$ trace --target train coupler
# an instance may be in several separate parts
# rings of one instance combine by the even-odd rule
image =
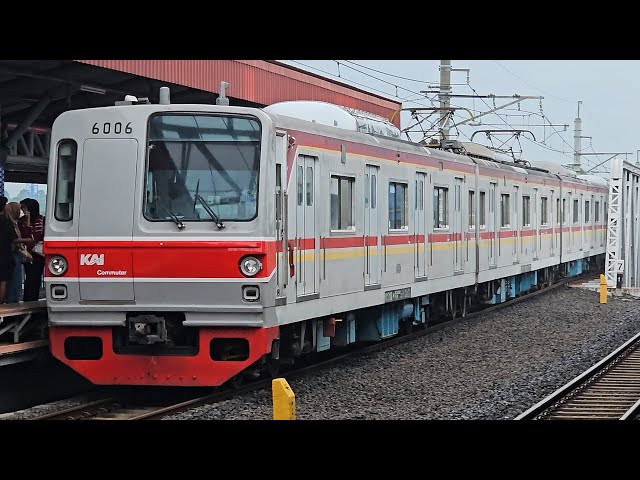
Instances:
[[[166,343],[168,339],[166,323],[164,318],[153,315],[142,315],[128,318],[128,330],[129,332],[128,339],[130,343],[149,345],[157,343]]]

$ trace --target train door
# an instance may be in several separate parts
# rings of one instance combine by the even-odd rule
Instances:
[[[518,217],[519,205],[519,196],[518,198],[519,187],[514,185],[513,213],[513,220],[511,224],[513,238],[513,262],[516,263],[518,262],[518,233],[520,229],[519,216]]]
[[[490,183],[489,196],[489,206],[488,229],[490,238],[489,259],[489,267],[496,267],[496,237],[497,227],[496,214],[496,183]]]
[[[297,161],[296,175],[297,199],[296,229],[297,261],[296,291],[297,297],[316,293],[316,275],[318,260],[319,243],[316,239],[315,214],[316,197],[315,192],[315,157],[300,155]]]
[[[572,192],[568,192],[568,206],[569,210],[567,213],[567,221],[569,237],[567,252],[571,252],[574,246],[573,244],[574,242],[573,238],[574,236],[573,228],[574,222],[574,210]]]
[[[415,275],[417,279],[426,275],[426,242],[427,238],[425,210],[425,191],[426,177],[424,173],[416,173],[415,208],[415,219],[414,223],[415,227],[415,243],[416,254],[415,256],[416,262]]]
[[[455,178],[454,191],[454,219],[453,226],[454,248],[454,270],[459,271],[463,270],[463,261],[462,257],[463,253],[462,230],[462,210],[461,206],[462,178]]]
[[[378,226],[378,203],[377,199],[378,189],[379,167],[368,165],[365,168],[365,204],[364,208],[365,242],[365,285],[380,285],[381,268],[380,257],[381,249],[380,232]]]
[[[580,193],[580,202],[578,206],[579,218],[579,248],[581,252],[584,248],[584,232],[586,217],[585,219],[584,208],[585,203],[584,200],[584,195]]]
[[[131,244],[123,244],[123,240],[133,241],[133,217],[132,211],[135,195],[134,182],[137,172],[138,142],[134,139],[90,139],[85,141],[81,176],[79,232],[78,252],[79,258],[79,288],[81,300],[108,301],[134,301],[134,281],[132,265],[132,251]],[[103,241],[103,245],[83,247],[83,237]],[[102,268],[117,272],[117,277],[100,276]],[[119,175],[112,175],[116,170]],[[121,214],[114,215],[113,211]]]
[[[276,141],[276,164],[275,219],[277,262],[276,275],[277,287],[276,298],[286,297],[286,288],[288,276],[287,269],[288,265],[286,225],[286,198],[284,194],[284,185],[286,185],[286,162],[287,144],[286,146],[287,134],[284,132],[277,132]]]
[[[533,240],[533,258],[534,260],[538,258],[539,237],[538,214],[537,216],[538,204],[538,189],[534,189],[534,196],[532,210],[532,217],[531,219],[534,237]]]
[[[595,197],[591,195],[590,209],[593,213],[590,212],[591,234],[591,243],[590,247],[592,248],[596,246],[596,221],[595,223],[596,214],[595,216],[596,205],[594,201]],[[636,193],[637,195],[637,188]]]
[[[551,230],[550,253],[551,257],[554,255],[555,233],[556,226],[555,222],[558,220],[553,216],[555,211],[557,215],[556,201],[554,196],[554,192],[555,191],[551,190],[550,195],[551,201],[549,206],[550,212],[546,213],[549,215]]]
[[[564,253],[563,250],[569,250],[564,248],[565,244],[570,245],[564,241],[566,240],[565,236],[565,228],[568,228],[564,225],[568,225],[568,216],[566,202],[567,198],[562,198],[562,202],[561,219],[559,220],[560,226],[560,234],[559,251],[561,256]],[[570,227],[569,230],[570,233]]]

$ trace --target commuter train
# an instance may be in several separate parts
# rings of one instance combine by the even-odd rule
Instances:
[[[404,141],[394,124],[360,111],[319,102],[283,102],[263,109],[229,106],[222,95],[217,105],[170,104],[168,91],[162,89],[159,105],[129,97],[115,106],[66,111],[53,123],[44,249],[50,347],[55,357],[97,385],[213,386],[277,372],[279,367],[309,353],[388,338],[443,318],[462,315],[476,305],[502,302],[565,276],[574,276],[604,261],[608,185],[601,179],[579,176],[551,163],[542,166],[513,161],[477,144],[446,141],[432,145]]]

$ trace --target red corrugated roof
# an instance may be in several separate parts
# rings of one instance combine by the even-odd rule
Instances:
[[[202,90],[217,93],[221,81],[227,81],[230,85],[226,92],[228,96],[267,105],[282,101],[301,100],[309,100],[322,101],[367,111],[389,119],[393,118],[394,124],[400,128],[400,115],[393,114],[401,108],[401,103],[337,82],[317,76],[289,66],[273,62],[260,60],[75,60],[83,63],[177,84]]]

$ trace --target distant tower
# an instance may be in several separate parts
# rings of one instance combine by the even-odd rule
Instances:
[[[37,184],[31,183],[28,188],[30,198],[35,198],[38,192],[38,189]]]

